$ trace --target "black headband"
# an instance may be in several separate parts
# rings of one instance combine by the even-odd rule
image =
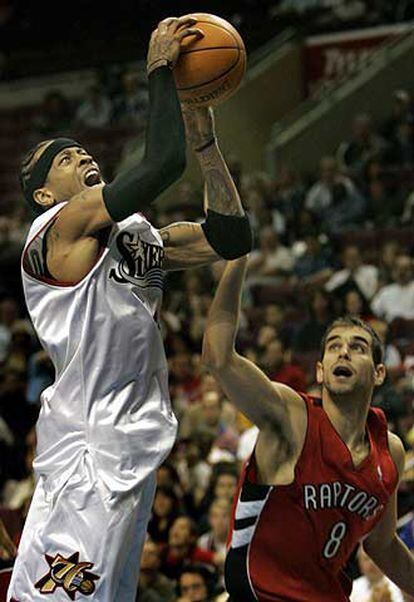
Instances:
[[[21,177],[21,185],[26,199],[29,203],[33,203],[33,194],[35,191],[43,186],[46,180],[54,159],[59,152],[66,148],[73,147],[82,147],[79,143],[73,139],[60,137],[54,140],[41,155],[32,170],[30,177],[25,182]]]

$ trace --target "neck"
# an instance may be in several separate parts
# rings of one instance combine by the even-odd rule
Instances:
[[[322,395],[323,406],[330,420],[338,433],[347,446],[351,448],[360,445],[365,442],[366,434],[366,425],[368,413],[370,405],[370,397],[358,397],[355,393],[348,396],[344,395],[337,396],[331,395],[327,389],[323,388]]]

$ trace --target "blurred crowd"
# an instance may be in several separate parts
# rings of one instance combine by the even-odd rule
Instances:
[[[0,79],[9,80],[27,76],[30,63],[30,76],[74,69],[89,69],[91,65],[98,67],[114,61],[128,61],[133,57],[144,60],[149,34],[158,22],[165,17],[193,12],[195,8],[194,2],[190,0],[177,0],[167,5],[143,0],[139,2],[124,0],[116,9],[110,4],[102,4],[97,12],[95,0],[82,0],[82,12],[76,3],[65,8],[65,27],[62,27],[62,15],[58,5],[51,3],[34,4],[20,0],[3,0],[0,4],[0,28],[2,43],[0,49]],[[318,32],[364,27],[411,20],[414,15],[414,0],[237,0],[229,0],[225,3],[215,0],[209,0],[208,4],[201,9],[213,14],[217,14],[230,21],[237,27],[246,43],[249,52],[259,47],[287,27],[293,27],[307,34]],[[44,35],[44,22],[48,22],[48,36]],[[53,56],[53,60],[44,60],[48,56]]]
[[[250,256],[238,341],[239,350],[259,365],[271,379],[318,396],[314,373],[322,334],[331,320],[346,313],[368,320],[384,341],[388,379],[375,393],[374,404],[384,408],[392,428],[402,439],[407,451],[407,467],[399,492],[400,532],[409,546],[414,549],[414,245],[414,177],[414,110],[410,92],[402,89],[392,92],[392,110],[386,123],[375,123],[369,114],[357,114],[349,125],[349,139],[339,140],[335,154],[320,157],[319,172],[305,175],[294,165],[285,165],[275,177],[243,170],[236,157],[229,157],[229,166],[249,211],[255,234],[255,247]],[[223,569],[231,510],[241,468],[252,449],[258,430],[230,405],[212,376],[200,369],[200,350],[207,312],[223,266],[221,261],[210,268],[168,274],[161,324],[170,370],[170,394],[180,424],[177,442],[169,459],[158,471],[156,496],[141,565],[139,602],[202,602],[224,600]],[[0,567],[12,561],[34,486],[31,465],[36,446],[35,428],[41,391],[53,382],[54,369],[46,353],[41,349],[25,313],[20,284],[19,257],[29,221],[23,207],[0,218],[0,267],[2,274],[0,304]],[[113,94],[96,85],[74,111],[63,98],[51,93],[31,125],[34,140],[84,127],[91,131],[135,123],[137,133],[144,127],[147,104],[146,84],[133,72],[125,72],[120,79],[121,87]],[[360,553],[354,567],[358,583],[352,602],[403,600]],[[151,219],[157,227],[182,219],[201,220],[202,193],[185,180],[179,185],[177,203],[167,211],[152,210]]]

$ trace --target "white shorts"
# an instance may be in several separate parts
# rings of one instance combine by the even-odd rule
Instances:
[[[25,602],[66,602],[79,599],[97,602],[134,602],[136,596],[140,559],[155,491],[155,474],[148,478],[139,489],[108,506],[102,484],[97,477],[90,455],[85,454],[75,472],[56,494],[51,495],[41,477],[38,481],[22,535],[8,593],[8,601]]]

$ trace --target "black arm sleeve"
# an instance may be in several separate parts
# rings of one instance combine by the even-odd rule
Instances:
[[[156,68],[149,76],[149,97],[150,101],[149,118],[146,135],[146,146],[144,158],[136,167],[131,168],[120,174],[109,184],[103,188],[103,198],[109,214],[114,221],[121,221],[135,212],[146,209],[156,198],[163,191],[181,176],[185,168],[186,161],[185,146],[185,130],[173,75],[171,71],[167,66]]]

